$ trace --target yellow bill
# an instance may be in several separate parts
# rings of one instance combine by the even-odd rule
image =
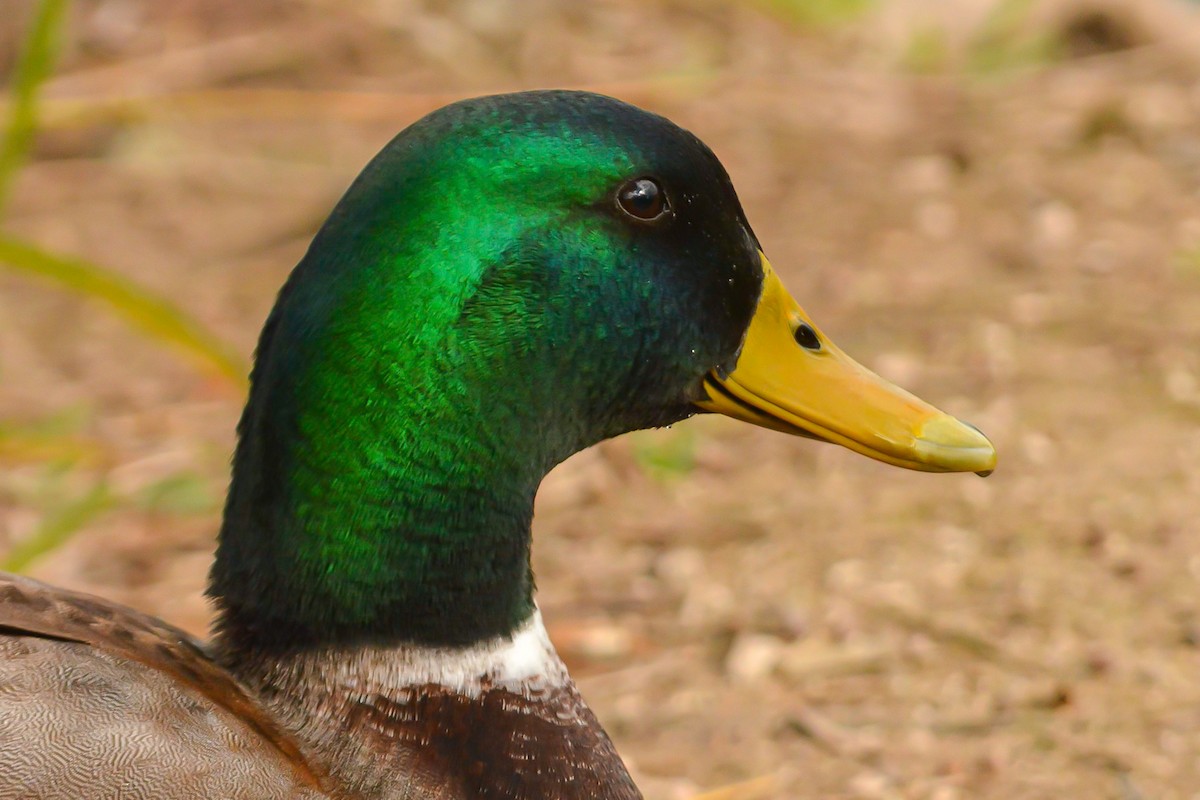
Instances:
[[[711,372],[704,382],[709,399],[696,403],[700,408],[784,432],[837,443],[866,456],[901,467],[932,472],[973,472],[985,476],[994,469],[997,457],[994,446],[978,429],[942,412],[859,365],[825,337],[787,291],[763,255],[764,287],[735,370],[726,376]]]

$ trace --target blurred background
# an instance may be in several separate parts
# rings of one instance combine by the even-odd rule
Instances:
[[[987,431],[1001,450],[993,478],[905,473],[836,448],[710,417],[605,443],[559,467],[538,496],[534,562],[551,635],[651,800],[817,798],[1200,798],[1200,7],[1180,0],[362,0],[0,0],[0,75],[4,82],[0,198],[0,568],[115,598],[203,635],[210,611],[202,598],[252,346],[275,293],[322,219],[363,164],[397,131],[431,109],[469,95],[550,86],[597,89],[667,115],[708,141],[728,167],[757,232],[792,291],[836,342],[877,371]]]

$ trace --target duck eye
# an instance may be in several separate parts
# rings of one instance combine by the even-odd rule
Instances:
[[[821,349],[821,343],[814,329],[806,323],[801,323],[796,328],[794,332],[794,337],[796,342],[803,347],[810,350],[816,351]]]
[[[647,221],[658,219],[668,211],[669,207],[665,193],[657,182],[650,178],[643,177],[629,181],[621,187],[617,195],[617,202],[622,211],[637,219]]]

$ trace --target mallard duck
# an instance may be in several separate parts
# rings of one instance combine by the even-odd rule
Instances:
[[[595,93],[544,91],[478,98],[437,110],[401,133],[361,172],[284,285],[259,341],[208,593],[219,613],[210,645],[134,610],[11,575],[0,579],[0,798],[215,798],[624,799],[641,797],[608,737],[581,698],[547,636],[535,600],[529,553],[534,496],[546,472],[570,455],[608,437],[713,411],[780,431],[834,442],[890,464],[926,471],[991,471],[996,453],[984,435],[859,367],[831,342],[788,294],[761,249],[721,163],[699,139],[663,118]]]

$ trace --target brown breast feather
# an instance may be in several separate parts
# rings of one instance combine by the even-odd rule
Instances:
[[[291,659],[252,658],[235,667],[259,697],[311,750],[327,756],[331,773],[354,797],[453,800],[642,800],[612,743],[570,680],[532,680],[522,686],[501,684],[484,677],[478,686],[461,689],[435,684],[397,685],[393,658],[385,651],[366,650],[355,653],[315,652]]]

